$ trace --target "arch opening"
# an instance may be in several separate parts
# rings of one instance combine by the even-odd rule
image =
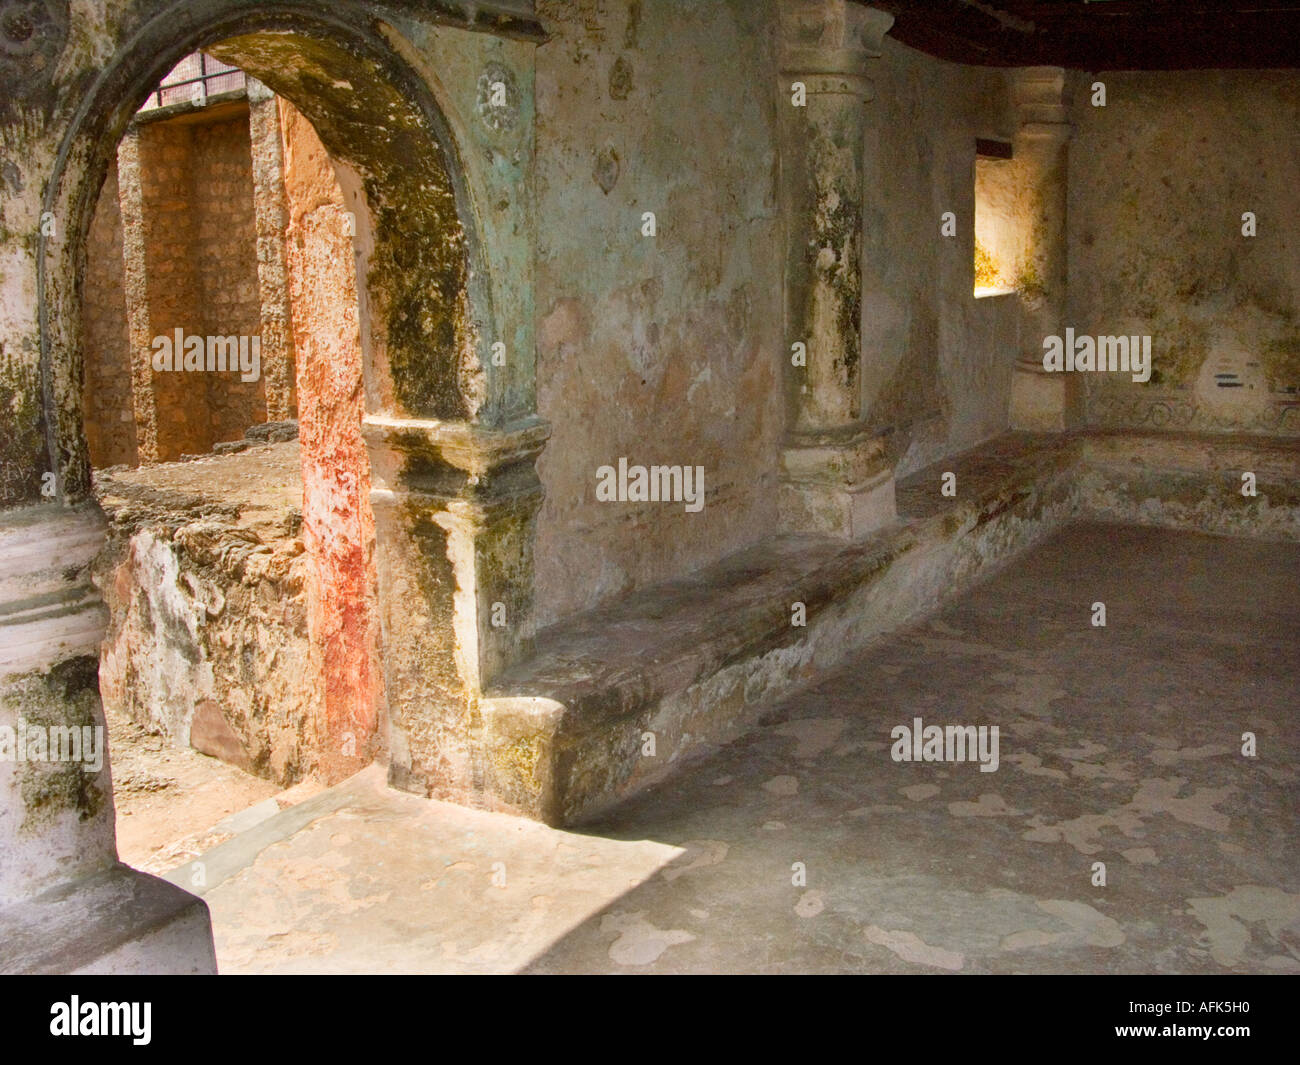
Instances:
[[[294,105],[312,125],[332,158],[355,172],[359,183],[358,242],[366,257],[363,299],[366,411],[372,415],[457,421],[477,419],[485,399],[485,377],[478,347],[485,323],[492,320],[490,291],[475,235],[469,194],[451,132],[427,84],[388,47],[379,29],[283,5],[255,12],[232,2],[233,13],[179,33],[156,18],[101,76],[64,143],[46,202],[52,214],[66,220],[67,240],[42,242],[39,259],[43,360],[51,456],[65,500],[85,498],[90,486],[81,429],[80,282],[85,270],[85,247],[98,194],[120,142],[136,112],[165,74],[185,55],[202,50],[248,73]]]
[[[181,34],[157,52],[139,40],[101,80],[99,95],[114,93],[127,102],[89,110],[66,143],[51,203],[62,203],[71,240],[41,248],[42,336],[52,450],[65,501],[95,506],[83,418],[82,298],[87,245],[97,197],[136,107],[156,86],[158,67],[197,47],[264,83],[314,132],[335,169],[358,260],[356,320],[361,372],[355,396],[359,413],[400,423],[466,424],[480,417],[485,391],[477,348],[483,322],[491,320],[486,271],[477,267],[467,191],[449,132],[427,86],[370,33],[349,25],[287,11],[247,15]],[[452,599],[456,588],[446,529],[403,513],[408,505],[397,499],[384,526],[393,555],[415,565],[396,564],[404,588],[414,583],[425,608],[414,622],[426,631],[419,667],[428,667],[432,646],[435,672],[446,681],[433,698],[455,697],[453,734],[466,729]],[[380,698],[369,717],[324,712],[318,745],[331,779],[387,751],[388,737],[379,716]],[[334,475],[312,525],[311,493],[304,491],[304,533],[315,541],[316,562],[333,565],[336,576],[351,564],[341,553],[329,510],[343,492],[353,502],[370,491],[368,468],[345,487]],[[328,410],[319,410],[314,421],[317,487],[338,472],[338,441]],[[369,638],[353,639],[355,597],[335,616],[334,637],[355,646]],[[377,606],[384,622],[409,608],[385,600]],[[307,253],[301,265],[306,273],[323,268]],[[318,360],[313,372],[327,376],[339,370]],[[384,470],[389,485],[404,474],[399,468]],[[304,482],[312,478],[311,458],[304,453]],[[441,730],[431,743],[442,747],[449,736]],[[444,756],[434,751],[424,762],[435,763]],[[376,597],[386,599],[382,576]],[[369,683],[353,675],[353,688]]]

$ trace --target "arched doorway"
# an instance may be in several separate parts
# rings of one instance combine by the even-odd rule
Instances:
[[[40,351],[8,372],[23,402],[8,466],[38,471],[5,493],[4,503],[21,511],[3,530],[5,541],[26,551],[24,587],[5,585],[6,602],[27,603],[36,590],[39,607],[7,622],[0,688],[7,718],[39,705],[97,720],[98,690],[91,663],[103,622],[86,572],[103,532],[91,493],[81,407],[80,292],[87,230],[109,159],[137,106],[178,58],[200,48],[247,71],[299,108],[333,156],[357,175],[357,239],[366,265],[362,294],[366,440],[372,474],[391,782],[425,794],[495,806],[476,704],[484,683],[525,648],[530,635],[532,519],[541,495],[533,464],[548,432],[533,413],[529,197],[525,175],[531,151],[531,47],[541,36],[532,20],[481,17],[450,30],[406,19],[400,32],[370,4],[342,3],[327,15],[292,3],[263,5],[227,0],[195,9],[186,3],[151,4],[146,19],[89,30],[108,62],[82,55],[78,93],[70,97],[47,69],[49,178],[27,208],[56,224],[34,244],[30,309]],[[80,782],[43,807],[40,826],[32,821],[29,781],[15,770],[0,784],[0,843],[14,859],[0,878],[0,900],[26,898],[61,882],[113,867],[111,811],[104,811],[105,780]],[[514,121],[486,121],[479,89],[497,106],[502,84]],[[439,56],[470,77],[443,83],[433,69]],[[475,142],[466,155],[457,138]]]

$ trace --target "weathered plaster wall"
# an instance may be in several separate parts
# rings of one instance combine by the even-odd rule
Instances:
[[[341,778],[369,762],[378,721],[382,687],[378,657],[379,638],[374,565],[375,529],[369,496],[371,471],[360,429],[363,410],[362,354],[351,221],[329,156],[308,121],[286,101],[279,100],[288,224],[286,236],[294,341],[298,372],[299,421],[303,486],[303,539],[316,574],[311,584],[309,623],[314,658],[319,662],[325,716],[321,766],[327,775]]]
[[[1196,72],[1180,73],[1110,73],[1097,76],[1107,87],[1107,106],[1093,107],[1087,94],[1077,97],[1073,115],[1077,130],[1070,152],[1070,320],[1079,335],[1151,335],[1154,369],[1150,384],[1139,384],[1122,375],[1093,375],[1087,382],[1087,419],[1093,425],[1297,434],[1300,428],[1300,238],[1295,231],[1295,174],[1300,161],[1300,74],[1289,72]],[[1242,215],[1249,210],[1257,216],[1257,237],[1242,236]],[[1234,374],[1241,387],[1219,387],[1217,374]]]
[[[887,39],[875,84],[881,128],[879,158],[868,161],[867,186],[881,189],[867,196],[863,329],[865,365],[879,368],[863,377],[864,403],[877,429],[894,429],[900,479],[944,456],[966,449],[1007,429],[1009,386],[1021,313],[1016,296],[973,298],[975,140],[980,137],[1010,140],[1016,126],[1007,72],[939,62]],[[956,215],[956,237],[941,235],[942,215],[949,210]]]
[[[123,252],[123,235],[116,166],[111,169],[101,191],[86,248],[87,261],[82,303],[85,368],[84,398],[87,444],[93,466],[101,467],[137,462],[135,418],[133,408],[130,345],[127,324]]]
[[[538,53],[538,406],[554,433],[538,465],[548,495],[540,513],[537,546],[537,616],[543,625],[618,594],[689,572],[764,536],[773,528],[778,449],[785,426],[780,394],[786,352],[780,293],[784,243],[775,200],[777,74],[772,42],[776,8],[768,3],[721,3],[702,7],[663,0],[624,4],[556,0],[538,7],[555,36]],[[863,405],[874,429],[889,433],[901,475],[1003,431],[1020,314],[1015,298],[973,299],[973,170],[977,136],[1011,137],[1015,127],[1006,72],[940,63],[887,40],[868,119],[879,128],[879,147],[865,163],[863,354]],[[671,504],[602,503],[595,500],[596,468],[625,456],[633,463],[704,465],[708,502],[698,515]],[[958,236],[940,236],[941,214],[949,209],[958,215]],[[656,212],[657,236],[641,236],[642,211]]]
[[[777,450],[784,427],[781,403],[781,231],[776,212],[772,5],[735,0],[703,5],[659,0],[622,4],[582,0],[543,0],[538,9],[554,36],[537,54],[538,408],[554,429],[538,467],[547,495],[539,517],[536,551],[537,619],[545,624],[618,593],[688,572],[752,541],[775,522]],[[595,500],[596,469],[625,455],[630,463],[704,466],[707,503],[701,512],[688,514],[681,503],[614,503]],[[657,236],[641,236],[644,211],[656,214]]]

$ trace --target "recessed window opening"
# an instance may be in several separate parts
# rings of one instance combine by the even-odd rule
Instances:
[[[1018,231],[1012,145],[1004,141],[978,139],[976,143],[974,249],[974,297],[979,298],[1010,293],[1016,290]]]

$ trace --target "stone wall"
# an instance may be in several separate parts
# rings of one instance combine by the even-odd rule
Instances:
[[[123,269],[123,237],[116,166],[111,167],[98,201],[86,248],[87,262],[82,301],[85,365],[85,427],[92,463],[99,467],[137,463],[136,430],[132,399],[130,341],[127,327],[125,285]]]
[[[192,201],[195,218],[197,271],[203,302],[203,331],[206,335],[259,337],[261,320],[250,130],[247,110],[242,108],[231,118],[195,125],[191,144]],[[205,373],[211,442],[242,438],[245,428],[266,420],[265,376],[244,383],[238,373]]]
[[[241,438],[247,427],[267,420],[265,373],[249,383],[233,372],[161,373],[143,369],[154,337],[182,329],[186,335],[259,337],[262,319],[248,111],[243,105],[224,105],[218,114],[143,123],[106,182],[98,204],[88,246],[83,308],[86,361],[84,387],[88,444],[94,466],[168,460],[209,451],[214,443]],[[134,386],[148,394],[132,395],[131,350],[140,361]],[[127,325],[133,307],[138,320],[134,339]],[[118,170],[125,167],[125,178],[119,190]]]
[[[123,226],[141,229],[144,253],[142,274],[128,275],[127,302],[145,308],[148,324],[146,336],[133,338],[134,358],[144,360],[154,336],[170,335],[179,327],[187,334],[203,334],[203,296],[199,283],[191,180],[193,127],[187,123],[159,122],[139,128],[138,213],[124,212]],[[176,460],[183,453],[203,453],[211,444],[207,412],[206,382],[200,374],[149,372],[156,421],[152,437],[140,441],[145,457],[160,461]]]
[[[1017,296],[973,297],[976,138],[1011,139],[1016,124],[1007,71],[943,63],[886,39],[873,107],[880,107],[881,137],[878,159],[868,164],[869,204],[882,205],[864,216],[868,270],[878,278],[864,293],[862,336],[876,370],[863,378],[864,408],[872,411],[875,428],[896,433],[892,448],[900,457],[895,472],[899,479],[940,458],[969,448],[1007,429],[1007,402],[1021,313]],[[950,210],[956,217],[956,237],[942,236],[942,215]]]
[[[96,580],[110,614],[98,672],[102,698],[145,728],[287,786],[319,768],[323,693],[308,627],[310,588],[315,572],[302,540],[298,444],[282,443],[181,464],[159,464],[113,475],[97,474],[96,491],[109,521],[109,541],[96,562]]]
[[[1070,155],[1070,320],[1079,335],[1151,335],[1154,370],[1150,383],[1140,384],[1123,375],[1097,375],[1087,381],[1087,420],[1094,426],[1300,434],[1300,240],[1295,231],[1295,164],[1300,155],[1300,76],[1293,72],[1194,72],[1180,73],[1111,73],[1095,76],[1107,86],[1106,107],[1093,107],[1087,94],[1076,100],[1074,116],[1077,131]],[[1243,236],[1243,213],[1256,215],[1257,236]]]

